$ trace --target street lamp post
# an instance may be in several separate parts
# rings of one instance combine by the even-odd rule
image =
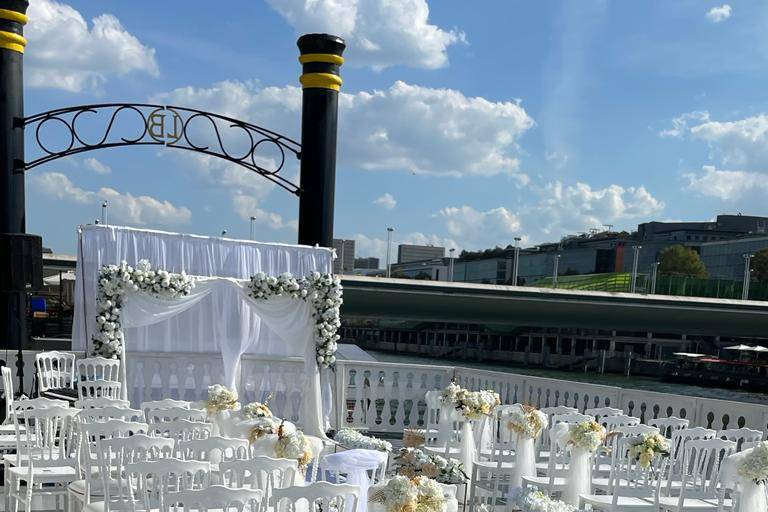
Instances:
[[[450,260],[449,261],[449,281],[452,282],[454,281],[454,253],[456,249],[452,247],[449,251]]]
[[[514,237],[515,245],[514,250],[513,269],[512,282],[512,286],[517,286],[518,282],[519,261],[520,245],[521,237]]]
[[[106,225],[107,225],[107,216],[108,200],[104,200],[101,206],[102,210],[101,215],[101,224]]]
[[[391,256],[391,252],[392,234],[395,228],[389,227],[387,229],[387,243],[386,266],[386,277],[389,278],[391,277],[391,264],[390,260]]]
[[[250,240],[254,240],[255,238],[255,223],[256,217],[254,216],[250,216]]]
[[[561,255],[557,254],[554,258],[553,272],[553,276],[552,280],[553,284],[553,288],[557,288],[558,282],[558,273],[559,263]]]
[[[745,267],[744,272],[743,283],[742,300],[748,300],[749,296],[749,290],[751,278],[751,260],[753,255],[748,253],[743,255],[745,262]]]
[[[341,250],[340,258],[341,258],[340,270],[339,274],[343,274],[344,270],[344,256],[345,244],[346,240],[342,239],[340,240]]]
[[[660,262],[654,262],[652,265],[652,270],[651,285],[650,294],[655,294],[656,289],[657,279],[658,269]]]
[[[632,273],[631,276],[631,282],[630,293],[636,293],[636,289],[638,268],[639,253],[642,248],[639,244],[633,247],[634,256],[633,259]]]

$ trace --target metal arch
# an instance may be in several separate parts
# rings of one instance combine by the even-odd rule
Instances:
[[[159,145],[191,151],[220,158],[255,172],[279,186],[298,196],[301,192],[300,186],[279,175],[286,163],[287,155],[293,154],[297,159],[301,159],[301,146],[298,142],[268,129],[229,117],[186,107],[152,104],[107,103],[66,107],[38,114],[22,119],[23,130],[34,129],[36,146],[39,151],[34,159],[18,164],[25,171],[59,158],[97,149],[136,145]],[[78,121],[89,115],[110,116],[100,141],[88,142],[83,133],[78,131]],[[239,130],[246,135],[249,146],[243,154],[232,154],[225,146],[222,136],[222,128]],[[48,140],[41,131],[48,122],[63,125],[69,133],[64,142]],[[135,133],[120,135],[112,133],[116,120],[130,117],[139,123],[139,127]],[[210,127],[213,142],[193,141],[189,129],[207,123]],[[259,151],[271,146],[277,152],[276,159],[259,159]],[[155,115],[170,116],[173,121],[173,131],[168,132],[164,117],[161,123],[156,121]],[[267,167],[266,162],[273,164]]]

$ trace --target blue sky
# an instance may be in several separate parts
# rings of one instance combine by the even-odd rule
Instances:
[[[607,224],[628,229],[645,220],[704,220],[721,213],[767,214],[763,199],[768,191],[768,102],[764,85],[768,76],[768,3],[731,1],[619,2],[602,1],[488,2],[404,0],[234,0],[214,12],[204,2],[103,2],[31,0],[25,75],[27,115],[66,105],[114,101],[155,101],[223,112],[299,139],[300,119],[296,38],[300,33],[326,31],[345,36],[348,44],[341,101],[335,235],[357,240],[359,256],[384,256],[387,225],[395,227],[395,242],[436,243],[467,250],[509,244],[516,235],[531,245]],[[298,199],[239,168],[171,149],[129,148],[96,151],[46,164],[27,174],[28,231],[43,235],[45,244],[62,253],[75,251],[75,226],[99,218],[102,199],[110,199],[110,223],[197,233],[249,237],[249,216],[256,215],[258,240],[295,242]]]

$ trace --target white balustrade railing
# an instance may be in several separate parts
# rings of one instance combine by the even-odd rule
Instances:
[[[593,407],[610,406],[620,408],[644,422],[660,417],[676,416],[690,419],[691,425],[717,429],[747,427],[768,432],[768,406],[764,405],[662,393],[461,367],[338,360],[333,380],[334,393],[332,422],[335,428],[352,427],[381,432],[401,432],[404,427],[423,427],[425,410],[424,395],[426,391],[443,388],[452,380],[471,390],[492,389],[499,393],[503,403],[521,402],[539,407],[566,405],[582,410]],[[127,357],[129,397],[135,403],[163,398],[202,400],[206,398],[208,385],[224,381],[222,359],[219,353],[192,353],[132,352]],[[259,357],[246,354],[241,361],[239,389],[242,403],[270,398],[270,407],[280,417],[299,422],[304,381],[303,362],[300,358]],[[24,351],[25,392],[30,393],[34,374],[34,351]],[[15,355],[8,362],[14,365]]]

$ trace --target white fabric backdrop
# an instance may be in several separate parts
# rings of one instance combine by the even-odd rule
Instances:
[[[302,301],[279,297],[265,302],[251,301],[243,290],[243,284],[231,280],[202,281],[192,295],[175,302],[159,301],[142,294],[131,294],[124,307],[125,338],[127,357],[135,351],[197,352],[221,351],[229,381],[237,379],[237,365],[243,352],[274,356],[300,356],[314,363],[314,341],[297,332],[305,323],[296,318],[311,318],[308,305]],[[104,264],[119,264],[123,259],[133,266],[141,259],[148,259],[154,268],[175,272],[185,271],[192,276],[212,276],[246,279],[260,271],[273,276],[288,271],[299,278],[313,271],[332,272],[333,251],[326,248],[273,244],[109,226],[82,226],[78,254],[78,271],[72,344],[74,350],[89,350],[91,337],[96,327],[95,322],[98,270]],[[307,391],[320,397],[319,379],[316,369],[307,375],[307,386],[317,385]],[[331,405],[330,386],[323,384],[323,414],[328,417]],[[297,303],[289,307],[286,300]],[[282,332],[284,337],[277,336],[274,332]]]

